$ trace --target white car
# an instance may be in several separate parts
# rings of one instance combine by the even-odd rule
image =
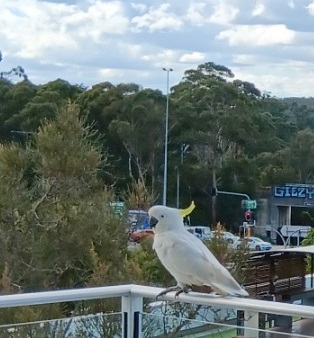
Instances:
[[[197,237],[203,240],[207,240],[211,239],[211,228],[206,226],[189,226],[184,228],[188,231]]]
[[[243,242],[248,248],[249,249],[255,251],[267,251],[272,249],[272,247],[271,243],[263,241],[263,240],[257,237],[251,236],[253,237],[247,237],[243,239],[238,239],[235,245],[237,246],[235,247],[240,247]]]
[[[238,237],[229,232],[225,231],[218,232],[214,231],[210,232],[212,233],[212,238],[216,236],[222,235],[222,239],[226,240],[229,244],[234,244],[236,242],[237,238]]]

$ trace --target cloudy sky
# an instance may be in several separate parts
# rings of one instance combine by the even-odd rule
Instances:
[[[314,0],[141,0],[121,1],[87,0],[0,0],[0,49],[3,53],[3,60],[0,64],[0,71],[7,70],[17,65],[23,66],[32,82],[38,84],[61,78],[73,84],[82,84],[89,86],[106,80],[115,84],[123,82],[134,82],[150,88],[166,89],[166,72],[162,71],[162,67],[170,67],[174,69],[170,76],[170,85],[174,85],[182,79],[185,70],[194,68],[199,64],[210,61],[227,66],[232,69],[237,78],[255,83],[259,89],[270,92],[278,97],[293,96],[314,96]]]

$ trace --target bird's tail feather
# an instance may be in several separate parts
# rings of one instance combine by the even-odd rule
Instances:
[[[221,295],[228,295],[241,296],[245,297],[249,296],[248,292],[239,286],[240,287],[235,289],[228,287],[227,287],[224,285],[219,285],[215,283],[211,283],[210,286],[214,291]]]

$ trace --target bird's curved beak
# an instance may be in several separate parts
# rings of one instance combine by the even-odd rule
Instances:
[[[149,224],[151,228],[155,228],[158,222],[158,219],[154,217],[150,217]]]

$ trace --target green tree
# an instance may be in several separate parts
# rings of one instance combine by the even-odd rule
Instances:
[[[5,123],[7,128],[13,130],[32,131],[34,133],[45,119],[54,119],[59,109],[68,101],[74,101],[83,90],[81,86],[72,85],[62,79],[58,79],[37,87],[35,95],[32,95],[20,110],[11,110],[10,114]]]
[[[14,131],[21,131],[22,126],[20,124],[13,124],[10,122],[14,115],[16,116],[19,112],[23,110],[28,103],[33,99],[36,94],[37,90],[37,86],[33,85],[30,81],[25,80],[19,82],[15,84],[11,84],[8,86],[6,91],[2,92],[1,98],[2,96],[0,111],[0,135],[2,141],[14,140],[18,139],[18,134]],[[0,80],[0,87],[5,88],[4,86],[6,80]]]
[[[231,160],[245,152],[250,140],[255,140],[258,128],[254,121],[255,107],[257,103],[259,92],[254,85],[239,81],[229,82],[233,75],[229,68],[211,63],[207,63],[198,66],[196,70],[186,70],[184,80],[173,88],[172,100],[176,110],[176,115],[172,118],[177,120],[177,128],[174,128],[174,132],[179,140],[190,145],[191,151],[187,163],[190,174],[189,179],[197,190],[208,195],[211,187],[217,187],[220,180],[221,170],[227,161]],[[216,225],[216,197],[212,197],[212,224]]]
[[[133,181],[138,179],[149,187],[154,196],[156,183],[159,173],[160,175],[159,164],[161,161],[161,156],[157,156],[162,152],[164,133],[163,120],[165,103],[164,98],[161,92],[145,89],[125,98],[123,108],[114,120],[110,124],[110,133],[116,133],[124,147],[128,155],[128,170],[129,176]]]
[[[101,136],[102,148],[107,150],[111,157],[111,172],[103,171],[103,176],[115,186],[118,195],[121,197],[126,187],[131,181],[128,170],[128,163],[129,159],[128,154],[118,134],[109,130],[112,121],[117,120],[119,115],[123,113],[125,107],[124,100],[126,100],[141,88],[135,84],[120,84],[115,86],[108,82],[104,82],[93,86],[92,88],[84,92],[77,98],[77,102],[81,108],[81,113],[86,119]]]
[[[0,202],[1,215],[0,224],[2,245],[0,249],[2,272],[6,268],[8,278],[22,291],[65,288],[100,283],[100,279],[94,277],[102,272],[101,284],[119,283],[123,275],[123,263],[127,242],[127,238],[119,219],[113,214],[109,202],[113,200],[113,194],[98,177],[99,170],[108,160],[91,141],[92,133],[90,127],[84,126],[84,122],[79,119],[79,108],[72,104],[62,108],[53,122],[45,122],[31,143],[25,150],[15,145],[2,146],[0,160],[1,173]]]
[[[314,133],[309,129],[305,129],[297,132],[293,139],[287,145],[284,149],[274,152],[273,154],[269,153],[260,154],[259,161],[262,166],[261,177],[263,186],[270,186],[276,184],[282,184],[287,182],[306,183],[312,183],[314,178],[313,173],[314,164],[313,160],[314,144]]]
[[[109,154],[112,156],[114,168],[108,176],[111,174],[111,179],[120,195],[123,195],[123,190],[135,181],[141,180],[153,194],[160,191],[161,183],[160,177],[162,158],[163,137],[165,100],[165,96],[158,90],[147,89],[143,89],[138,85],[132,83],[126,84],[122,83],[115,86],[108,82],[104,82],[94,86],[90,89],[80,95],[77,101],[82,108],[82,113],[87,115],[87,119],[101,134],[104,147],[108,149]]]
[[[15,76],[25,79],[23,80],[28,80],[27,75],[25,72],[24,68],[20,66],[17,66],[8,71],[1,71],[0,74],[0,79],[4,79],[3,78],[7,79],[11,77],[11,76]],[[1,62],[3,58],[2,53],[0,50],[0,62]]]
[[[299,104],[296,102],[292,102],[290,106],[288,107],[287,116],[290,122],[294,124],[298,130],[308,129],[306,128],[314,129],[314,108],[305,104]]]

